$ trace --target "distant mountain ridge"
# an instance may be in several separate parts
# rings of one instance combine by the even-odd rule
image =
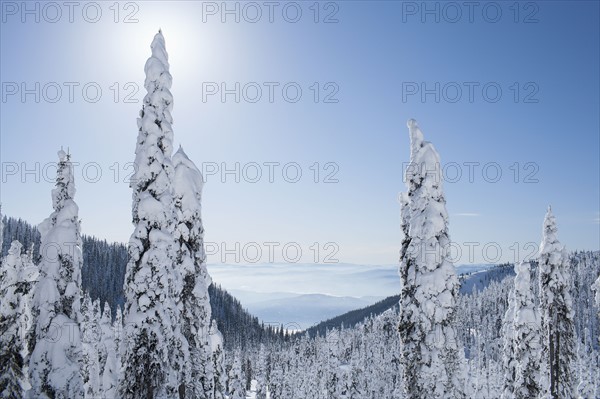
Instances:
[[[325,320],[346,312],[368,306],[384,298],[378,297],[365,297],[361,298],[349,297],[340,297],[322,294],[304,294],[292,297],[276,300],[270,300],[249,304],[247,306],[248,310],[254,315],[266,323],[282,323],[290,329],[296,330],[300,329],[303,330],[313,325],[316,320]]]
[[[293,330],[309,328],[325,320],[331,319],[351,311],[365,308],[391,296],[397,295],[400,290],[400,281],[397,272],[397,265],[367,265],[340,263],[336,264],[285,264],[274,263],[253,265],[229,264],[208,265],[212,278],[226,288],[254,315],[267,324],[274,323],[284,324]],[[473,275],[493,267],[491,264],[458,265],[456,269],[459,275]],[[269,292],[276,286],[278,291]]]
[[[324,336],[327,331],[333,328],[351,328],[363,322],[368,318],[378,316],[390,309],[399,307],[400,294],[385,298],[374,304],[366,307],[350,311],[317,324],[309,328],[304,332],[313,337],[317,335]],[[457,267],[457,271],[460,275],[461,285],[460,294],[471,293],[474,289],[481,290],[494,281],[500,281],[509,276],[514,274],[513,265],[509,264],[505,264],[494,267],[490,267],[490,265],[462,265],[464,268]],[[480,270],[482,266],[485,266],[484,270]]]

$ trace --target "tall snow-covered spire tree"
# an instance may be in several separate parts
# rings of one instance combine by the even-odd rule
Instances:
[[[514,399],[526,399],[537,398],[541,391],[540,371],[541,365],[541,329],[539,313],[534,303],[530,274],[530,264],[522,261],[516,268],[516,272],[514,292],[514,331],[513,348],[515,359],[515,368],[516,372],[514,384]]]
[[[445,205],[439,156],[433,145],[425,140],[415,120],[411,119],[408,123],[411,141],[410,164],[406,171],[406,181],[408,192],[401,195],[402,208],[401,212],[403,236],[399,271],[401,283],[400,317],[399,330],[402,343],[402,362],[404,366],[404,387],[406,397],[411,399],[432,398],[465,398],[462,365],[463,356],[457,341],[457,334],[453,323],[456,311],[456,298],[458,294],[459,284],[454,267],[449,258],[448,216]]]
[[[56,397],[81,398],[84,392],[80,366],[82,347],[80,339],[80,329],[81,315],[80,310],[81,286],[82,244],[78,214],[78,207],[74,200],[75,191],[73,167],[69,156],[62,150],[58,152],[59,160],[57,171],[56,187],[52,191],[52,196],[54,212],[39,225],[41,240],[40,252],[42,256],[39,266],[40,275],[35,288],[32,307],[34,315],[34,347],[30,360],[30,370],[31,396],[38,398],[52,398]]]
[[[564,398],[574,396],[577,383],[574,368],[576,357],[575,330],[572,298],[569,291],[571,279],[568,257],[565,249],[558,240],[556,221],[549,206],[543,223],[543,236],[540,248],[539,261],[540,304],[542,320],[543,338],[543,361],[547,368],[545,376],[549,381],[549,393],[552,398]]]
[[[209,334],[211,319],[211,310],[208,290],[211,280],[207,270],[203,239],[204,233],[201,215],[201,199],[203,183],[203,178],[201,172],[180,147],[173,157],[173,163],[175,170],[175,176],[173,186],[177,220],[175,229],[176,251],[176,260],[182,279],[183,285],[179,305],[182,332],[187,341],[190,355],[186,360],[185,367],[185,396],[189,398],[208,399],[213,397],[213,383],[210,379],[212,374],[211,348]]]
[[[187,344],[180,331],[179,311],[176,303],[181,291],[180,277],[175,267],[175,243],[173,235],[175,218],[172,185],[174,169],[171,160],[173,138],[171,113],[173,100],[170,88],[172,83],[163,34],[159,31],[151,44],[152,54],[145,64],[145,87],[147,91],[138,120],[139,130],[136,149],[135,170],[130,186],[133,190],[132,218],[135,228],[129,242],[129,262],[127,266],[124,289],[126,298],[124,340],[123,373],[120,385],[121,398],[176,397],[181,387],[184,360],[187,356]]]

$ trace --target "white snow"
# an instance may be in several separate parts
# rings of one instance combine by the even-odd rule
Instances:
[[[402,245],[399,273],[401,282],[400,319],[400,334],[403,345],[401,360],[405,369],[404,379],[409,396],[420,397],[427,395],[434,397],[460,396],[465,391],[462,354],[456,344],[456,333],[453,323],[459,284],[454,267],[449,259],[446,245],[450,242],[447,229],[448,219],[443,192],[439,155],[432,144],[426,141],[416,121],[412,118],[407,124],[411,141],[410,165],[406,170],[407,193],[400,195],[402,228],[405,236]]]
[[[73,166],[68,155],[62,150],[58,152],[59,160],[55,189],[51,190],[54,212],[40,224],[41,242],[40,252],[42,257],[39,267],[39,279],[34,291],[32,308],[34,312],[36,341],[29,365],[32,397],[48,395],[50,390],[60,397],[78,398],[83,396],[83,383],[79,365],[82,349],[80,340],[79,323],[81,321],[80,308],[81,266],[82,261],[80,228],[78,216],[78,208],[73,199],[75,192],[73,173]]]

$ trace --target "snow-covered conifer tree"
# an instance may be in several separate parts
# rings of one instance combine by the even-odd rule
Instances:
[[[570,292],[571,280],[570,266],[565,248],[558,242],[556,221],[549,206],[543,225],[543,237],[540,248],[539,261],[540,306],[542,319],[543,341],[543,361],[547,370],[543,376],[550,381],[549,391],[550,397],[555,399],[575,396],[576,380],[574,366],[576,358],[576,351],[573,306]]]
[[[74,398],[82,398],[84,392],[80,369],[81,348],[79,323],[81,322],[80,306],[81,288],[81,266],[82,262],[80,224],[77,205],[74,201],[75,189],[72,163],[69,156],[62,150],[58,152],[59,160],[57,171],[56,187],[52,191],[52,196],[54,212],[39,225],[41,240],[40,252],[42,256],[39,268],[40,275],[34,291],[32,308],[34,315],[34,329],[33,349],[30,360],[30,370],[31,396],[37,398],[55,397]]]
[[[458,345],[454,322],[459,284],[453,264],[449,260],[449,247],[450,241],[447,229],[448,219],[443,190],[439,155],[432,144],[424,140],[423,135],[414,119],[407,122],[411,140],[410,164],[406,171],[406,180],[408,192],[402,195],[402,228],[404,235],[402,246],[399,272],[401,281],[400,319],[399,330],[402,343],[402,361],[404,368],[404,387],[406,397],[411,399],[430,398],[463,398],[462,350]]]
[[[120,373],[122,363],[121,360],[122,356],[121,355],[123,348],[122,342],[123,338],[123,320],[121,308],[119,305],[117,308],[114,322],[113,323],[113,329],[115,344],[115,352],[117,360],[117,369]]]
[[[208,290],[211,280],[207,272],[203,238],[204,232],[201,216],[201,199],[203,180],[201,172],[180,147],[173,157],[173,165],[175,169],[175,175],[173,186],[177,222],[175,229],[176,251],[176,263],[182,276],[183,286],[179,303],[182,331],[187,341],[190,355],[186,360],[185,372],[186,398],[211,398],[212,381],[207,380],[210,375],[211,351],[209,339],[209,332],[211,320],[211,311]]]
[[[244,388],[241,364],[239,354],[234,355],[234,361],[232,366],[229,372],[229,399],[246,399],[246,392]]]
[[[28,251],[20,256],[21,258],[23,267],[19,274],[19,287],[20,301],[18,326],[20,330],[20,336],[22,340],[21,355],[24,362],[23,370],[25,376],[24,380],[27,392],[31,387],[29,384],[29,362],[30,354],[27,339],[32,336],[33,315],[31,308],[34,288],[39,276],[39,272],[38,268],[33,262],[33,258],[34,244],[32,243]]]
[[[595,301],[598,312],[598,317],[600,320],[600,277],[599,275],[593,286],[593,288],[595,291]],[[600,342],[600,336],[599,334],[598,338],[599,344]]]
[[[105,302],[103,310],[98,309],[101,313],[99,325],[100,333],[100,343],[98,348],[99,368],[100,375],[102,376],[109,350],[114,351],[115,342],[114,341],[114,333],[112,329],[112,321],[111,310],[108,302]]]
[[[267,369],[266,360],[266,350],[264,344],[261,344],[259,349],[256,380],[256,399],[266,399],[266,385],[267,387],[266,378]]]
[[[84,384],[85,398],[93,398],[99,396],[99,365],[98,352],[99,334],[96,316],[94,310],[94,304],[88,292],[84,292],[81,308],[81,316],[82,314],[81,329],[82,357],[81,366],[81,372]]]
[[[522,261],[516,268],[517,274],[515,278],[514,297],[515,302],[514,311],[514,339],[513,344],[515,360],[515,366],[514,399],[526,399],[537,398],[541,392],[540,375],[542,350],[541,345],[541,326],[539,313],[534,303],[530,275],[530,264]]]
[[[329,344],[327,348],[325,369],[326,373],[325,389],[327,393],[327,397],[340,397],[340,387],[342,379],[340,375],[340,362],[338,356],[336,345],[339,339],[339,332],[335,329],[327,332],[326,340]]]
[[[115,398],[117,393],[118,373],[117,352],[114,332],[111,320],[111,310],[107,301],[104,306],[101,322],[101,344],[100,353],[106,354],[101,356],[102,359],[100,365],[101,391],[104,398],[110,399]]]
[[[586,398],[590,398],[594,396],[594,373],[595,369],[594,358],[596,352],[588,349],[593,347],[589,331],[586,327],[584,331],[583,342],[578,341],[578,367],[579,383],[577,387],[578,398],[581,399]]]
[[[24,359],[22,355],[22,349],[24,345],[20,311],[22,299],[22,283],[20,277],[23,266],[21,251],[22,246],[20,242],[13,241],[6,257],[1,263],[0,276],[0,397],[18,399],[24,397]]]
[[[514,390],[516,374],[516,369],[514,343],[515,336],[514,331],[515,305],[516,307],[515,293],[514,288],[510,290],[508,300],[508,307],[504,316],[502,327],[503,351],[504,385],[501,398],[504,399],[514,399]]]
[[[216,321],[213,319],[210,327],[209,334],[212,356],[213,384],[213,395],[215,399],[223,399],[223,394],[226,384],[226,375],[224,367],[223,338],[217,327]]]
[[[129,243],[129,260],[125,280],[125,326],[124,333],[123,372],[120,384],[120,394],[123,399],[145,397],[174,397],[182,388],[184,361],[187,356],[187,343],[180,330],[179,312],[176,301],[181,292],[181,281],[175,266],[175,242],[173,237],[175,218],[172,185],[174,171],[171,160],[173,136],[171,111],[173,100],[170,90],[172,82],[163,35],[160,31],[154,38],[151,46],[152,54],[145,64],[146,79],[144,85],[147,91],[138,122],[139,131],[136,149],[135,172],[132,178],[133,200],[132,215],[135,228]]]

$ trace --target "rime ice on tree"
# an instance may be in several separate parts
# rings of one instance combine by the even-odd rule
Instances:
[[[406,180],[408,192],[403,194],[401,215],[404,238],[402,244],[399,273],[401,281],[400,319],[399,330],[403,346],[402,353],[406,398],[464,398],[461,365],[462,358],[458,344],[454,321],[459,284],[447,250],[450,241],[447,230],[448,218],[442,186],[439,155],[432,144],[424,140],[423,135],[415,120],[408,120],[411,143],[411,162],[406,171]]]
[[[595,292],[595,300],[596,306],[598,309],[598,317],[600,320],[600,276],[599,276],[593,285],[593,288]],[[599,334],[598,338],[599,344],[600,342],[600,336]]]
[[[514,295],[513,348],[515,366],[514,399],[522,399],[537,398],[541,391],[540,369],[541,357],[541,339],[540,318],[539,313],[534,303],[530,277],[530,264],[522,261],[516,268]]]
[[[186,342],[180,331],[179,314],[176,301],[181,291],[181,282],[175,266],[175,242],[173,236],[175,219],[172,184],[174,170],[171,160],[173,134],[171,112],[173,100],[170,90],[172,81],[163,35],[159,32],[151,43],[152,55],[145,64],[145,87],[147,91],[138,122],[139,131],[136,149],[136,171],[132,178],[133,200],[132,215],[135,228],[129,243],[130,261],[127,268],[125,283],[126,294],[123,367],[120,389],[123,398],[176,396],[183,382],[184,359],[188,357]]]
[[[8,397],[16,399],[22,398],[24,394],[30,387],[28,377],[29,348],[27,342],[28,336],[31,332],[32,321],[31,303],[34,285],[38,277],[38,270],[32,260],[32,249],[26,253],[22,253],[23,245],[15,239],[11,244],[6,257],[1,261],[0,274],[0,398]]]
[[[240,357],[239,353],[236,353],[234,357],[234,361],[232,366],[229,372],[228,378],[229,384],[229,399],[246,399],[246,392],[243,386],[242,381],[242,371]]]
[[[59,159],[55,189],[51,190],[54,212],[39,225],[42,258],[39,267],[40,274],[33,298],[35,345],[30,358],[30,382],[32,387],[31,396],[36,397],[58,397],[79,398],[83,397],[83,383],[79,367],[82,350],[79,325],[81,321],[80,306],[81,288],[81,266],[82,262],[80,225],[78,215],[78,207],[74,201],[75,189],[72,164],[68,155],[62,150],[58,153]]]
[[[23,282],[22,278],[24,265],[21,253],[22,246],[19,241],[12,241],[6,258],[1,259],[0,276],[0,376],[0,397],[18,399],[23,397],[25,387],[24,364],[24,357],[20,350],[24,345],[22,325],[20,319],[23,300],[22,290]]]
[[[514,399],[514,386],[516,373],[516,369],[514,345],[514,322],[516,301],[515,300],[515,292],[514,288],[510,290],[508,297],[508,307],[505,313],[502,326],[503,348],[504,387],[503,388],[501,399]]]
[[[85,292],[81,308],[82,319],[80,327],[81,328],[82,356],[82,376],[84,381],[85,397],[95,397],[99,395],[99,367],[98,346],[100,338],[98,322],[97,316],[95,310],[95,306],[98,302],[93,302],[89,294]]]
[[[574,369],[574,364],[576,356],[573,304],[569,289],[571,282],[569,264],[565,248],[558,240],[556,221],[549,206],[543,225],[543,237],[540,248],[539,261],[540,297],[540,307],[542,318],[543,342],[543,361],[549,371],[543,375],[549,382],[549,393],[551,398],[571,397],[575,395],[576,379]]]
[[[203,239],[204,231],[201,215],[201,198],[203,183],[202,174],[181,148],[173,155],[173,163],[175,170],[173,186],[176,214],[175,236],[176,244],[176,260],[182,279],[182,289],[180,299],[178,303],[181,317],[182,332],[186,339],[189,347],[189,356],[186,360],[185,371],[186,397],[193,398],[212,398],[213,383],[212,379],[213,373],[209,332],[211,320],[211,311],[208,290],[211,280],[206,267],[206,258]]]

